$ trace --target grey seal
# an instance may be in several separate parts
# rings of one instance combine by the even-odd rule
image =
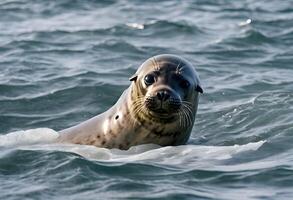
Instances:
[[[96,116],[88,120],[70,128],[60,131],[58,142],[90,145],[94,145],[98,147],[111,148],[127,149],[135,145],[151,143],[164,146],[185,144],[188,140],[193,127],[198,106],[199,97],[199,93],[203,93],[198,74],[191,63],[179,56],[167,54],[152,57],[145,61],[138,69],[134,75],[130,78],[131,84],[123,93],[115,105],[103,113]]]

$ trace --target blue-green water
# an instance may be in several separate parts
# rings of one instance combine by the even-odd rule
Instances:
[[[225,0],[164,1],[62,0],[54,1],[32,0],[1,0],[0,5],[0,134],[0,199],[185,199],[293,199],[293,32],[293,4],[291,0],[274,1],[256,0],[231,1]],[[127,151],[109,150],[91,146],[48,144],[56,135],[58,130],[72,126],[104,111],[113,104],[129,84],[128,79],[145,59],[161,53],[170,53],[182,56],[194,64],[200,76],[205,93],[201,95],[198,113],[189,143],[179,147],[138,146]]]

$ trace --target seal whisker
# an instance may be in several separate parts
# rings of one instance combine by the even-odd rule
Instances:
[[[142,96],[138,96],[137,101],[135,102],[133,102],[133,108],[134,106],[133,111],[134,115],[138,115],[139,113],[145,109],[144,106],[144,97]]]
[[[195,111],[194,110],[193,104],[190,103],[185,101],[182,101],[182,105],[183,107],[187,107],[189,110],[191,114]]]
[[[143,96],[139,96],[137,97],[135,102],[133,102],[133,106],[142,105],[144,101],[144,97]]]
[[[184,128],[186,125],[186,114],[184,108],[181,108],[179,114],[182,116],[180,117],[181,119],[182,128]]]
[[[179,119],[179,126],[182,127],[182,118],[181,120],[182,117],[180,112],[179,111],[177,115],[180,117],[178,117]]]
[[[139,104],[135,105],[134,104],[133,112],[135,115],[139,113],[139,110],[140,112],[143,107],[143,105]]]
[[[141,102],[134,102],[132,105],[136,107],[137,106],[139,106],[143,104],[143,102],[139,101]]]
[[[185,108],[181,107],[180,106],[179,112],[178,110],[177,115],[179,119],[179,126],[182,128],[184,128],[184,119],[185,117],[183,109]]]
[[[182,101],[182,104],[189,105],[189,106],[193,106],[194,105],[190,102],[186,101]]]
[[[186,121],[185,126],[186,127],[188,127],[190,124],[190,118],[188,112],[185,110],[184,112],[186,117],[185,118],[185,123]]]
[[[188,114],[185,109],[183,109],[185,117],[184,120],[185,118],[185,127],[187,127],[189,123],[189,119],[188,121],[189,117],[188,119]]]
[[[184,119],[184,123],[185,121],[184,125],[186,126],[190,126],[192,124],[193,120],[192,110],[191,106],[185,105],[187,104],[182,104],[182,108],[179,110],[183,113]]]
[[[192,124],[193,120],[193,116],[192,113],[193,113],[191,108],[189,106],[185,105],[182,106],[186,109],[186,110],[189,123],[189,125]]]
[[[193,111],[192,107],[188,105],[184,104],[182,104],[183,109],[184,108],[188,110],[186,111],[188,111],[191,116],[193,112]]]

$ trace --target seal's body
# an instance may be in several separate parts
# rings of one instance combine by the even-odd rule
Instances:
[[[197,73],[189,62],[177,56],[165,54],[153,57],[144,62],[137,71],[135,75],[130,78],[132,82],[129,88],[125,90],[115,105],[105,112],[82,123],[76,126],[60,131],[59,142],[93,145],[100,147],[126,149],[134,145],[150,143],[158,144],[162,146],[185,144],[189,138],[194,122],[198,104],[199,92],[202,92]]]

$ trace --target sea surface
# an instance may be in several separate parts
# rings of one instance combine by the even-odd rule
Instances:
[[[0,200],[35,199],[192,199],[227,200],[243,199],[248,200],[293,200],[293,0],[234,0],[186,0],[150,1],[102,0],[0,0]],[[126,151],[98,148],[93,146],[53,143],[59,130],[72,126],[103,112],[113,105],[130,83],[128,79],[145,60],[152,56],[166,53],[179,55],[193,63],[199,74],[204,92],[200,97],[198,114],[188,144],[176,147],[161,147],[150,144],[133,147]]]

